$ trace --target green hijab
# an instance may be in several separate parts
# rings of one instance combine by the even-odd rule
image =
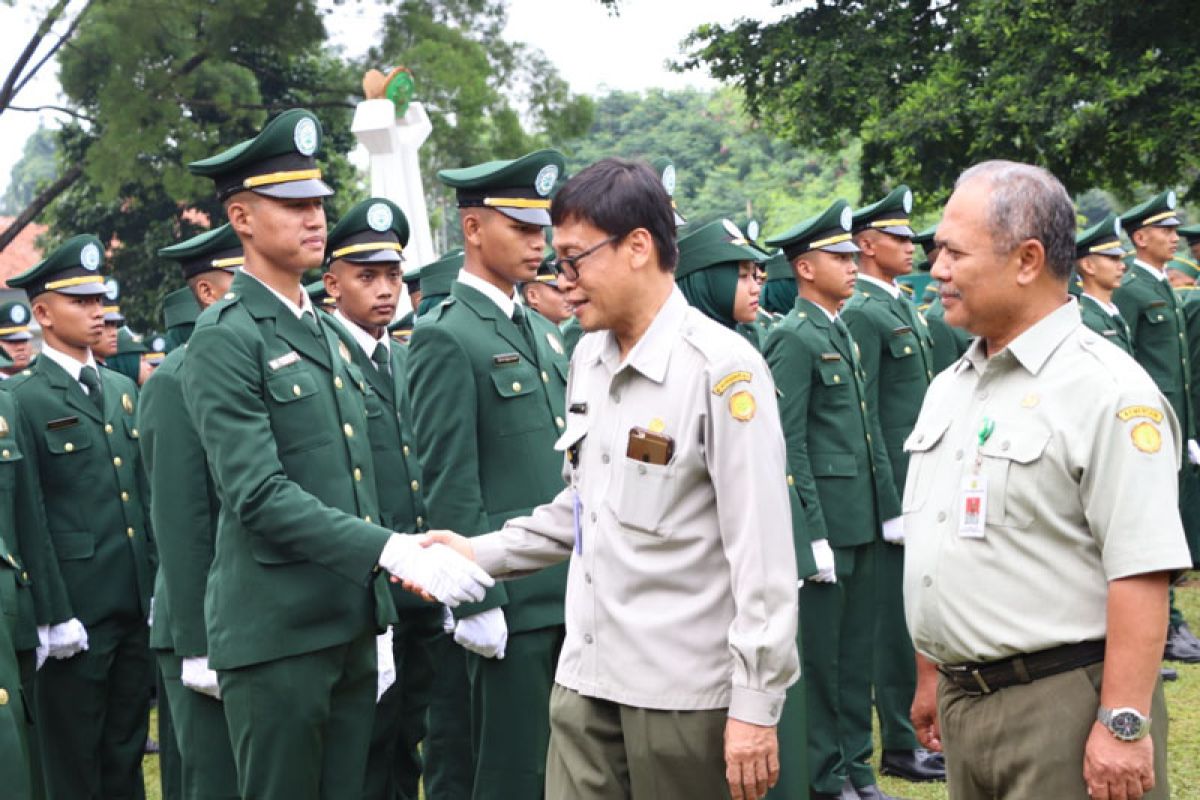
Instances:
[[[731,329],[736,328],[737,323],[733,316],[738,284],[739,262],[723,262],[697,270],[677,279],[677,283],[689,304],[697,308],[710,318]]]
[[[766,311],[777,314],[787,314],[795,307],[798,290],[794,276],[768,280],[764,283],[760,296],[760,306]]]

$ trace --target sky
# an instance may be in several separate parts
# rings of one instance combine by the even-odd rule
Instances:
[[[704,22],[730,22],[742,16],[774,22],[789,10],[773,7],[771,0],[742,0],[735,4],[724,0],[622,0],[618,17],[610,16],[598,0],[510,0],[506,38],[541,49],[576,92],[595,94],[611,89],[638,90],[649,88],[711,88],[717,84],[700,70],[679,74],[667,70],[666,63],[679,55],[679,44],[693,28]],[[350,55],[362,54],[375,37],[384,4],[369,1],[339,5],[326,20],[333,40]],[[28,113],[9,110],[0,116],[0,193],[7,187],[12,166],[19,159],[25,139],[42,123],[56,127],[59,117],[52,112]],[[27,1],[0,7],[0,81],[35,28],[46,0]],[[55,104],[59,99],[56,67],[48,64],[18,96],[15,105],[32,106]],[[78,8],[83,0],[72,0],[71,7]]]

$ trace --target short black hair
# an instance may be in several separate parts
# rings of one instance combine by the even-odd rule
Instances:
[[[672,202],[659,177],[645,162],[611,157],[600,160],[571,177],[555,195],[550,209],[552,224],[557,225],[571,219],[585,221],[610,235],[622,237],[638,228],[645,228],[652,237],[662,269],[669,272],[674,270],[678,257],[675,220]]]

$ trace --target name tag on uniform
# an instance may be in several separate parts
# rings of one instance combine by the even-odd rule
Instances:
[[[1114,330],[1106,330],[1102,332],[1102,336],[1109,337],[1114,337],[1118,336],[1118,332]]]
[[[900,326],[892,330],[892,335],[901,335],[913,332],[911,326]]]
[[[841,361],[842,359],[841,355],[837,353],[822,353],[820,357],[821,361],[826,362],[834,362]]]
[[[47,430],[59,430],[72,427],[79,424],[79,419],[76,415],[52,420],[46,423]]]
[[[588,404],[585,402],[573,402],[569,408],[569,413],[574,414],[586,415],[588,412]]]
[[[962,490],[960,494],[961,500],[959,529],[958,534],[964,538],[983,539],[985,535],[987,504],[987,480],[984,474],[970,474],[963,478]]]
[[[512,353],[506,353],[495,355],[493,357],[493,364],[499,366],[509,364],[518,363],[520,359],[519,354],[514,352]]]
[[[300,357],[296,351],[291,351],[283,355],[270,360],[268,364],[272,371],[278,371],[284,367],[300,361]]]

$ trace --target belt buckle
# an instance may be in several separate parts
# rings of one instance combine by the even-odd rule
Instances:
[[[983,677],[979,669],[971,669],[968,673],[975,681],[980,688],[982,694],[986,695],[992,693],[992,690]]]

